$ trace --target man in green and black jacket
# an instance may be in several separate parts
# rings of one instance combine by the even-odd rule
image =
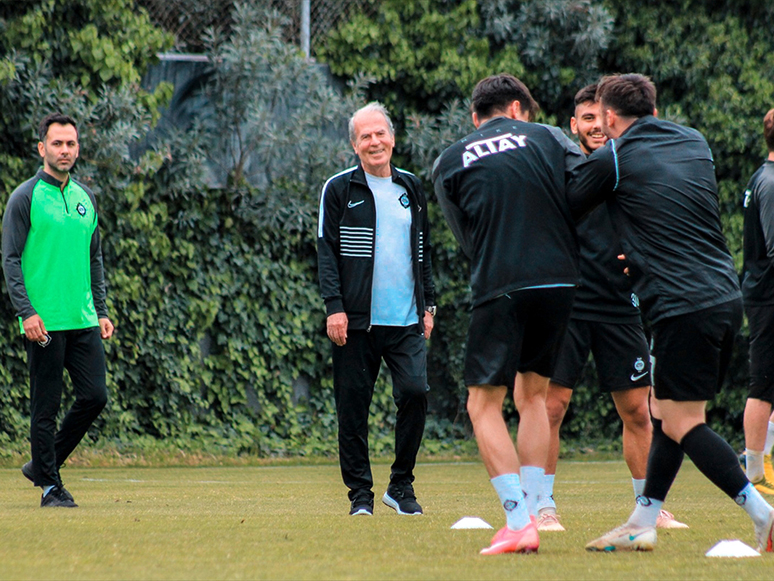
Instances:
[[[79,155],[78,132],[74,119],[56,112],[40,122],[38,151],[43,159],[43,168],[31,179],[20,185],[10,196],[3,219],[2,249],[5,280],[26,344],[30,372],[31,460],[21,469],[24,475],[43,490],[41,507],[77,507],[62,483],[58,470],[78,444],[107,402],[105,357],[101,339],[111,338],[114,326],[108,317],[96,202],[94,195],[88,188],[72,179],[69,173]],[[60,407],[65,367],[73,383],[76,398],[57,432],[56,419]]]

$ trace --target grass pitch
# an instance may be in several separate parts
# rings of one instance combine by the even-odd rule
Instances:
[[[415,488],[426,514],[420,517],[398,516],[379,501],[388,481],[389,465],[374,465],[377,500],[374,517],[352,517],[337,465],[204,468],[64,468],[62,477],[80,505],[77,509],[39,509],[39,489],[34,489],[17,469],[0,469],[0,579],[476,579],[768,579],[774,578],[774,555],[742,559],[707,558],[703,554],[721,539],[737,539],[754,546],[752,525],[742,510],[705,480],[687,460],[666,504],[690,530],[661,531],[654,553],[587,554],[584,543],[626,520],[634,504],[630,477],[623,462],[560,462],[555,494],[567,533],[542,533],[539,554],[483,557],[477,552],[488,544],[494,530],[450,530],[450,526],[463,516],[479,516],[499,529],[505,520],[481,463],[424,463],[417,466]]]

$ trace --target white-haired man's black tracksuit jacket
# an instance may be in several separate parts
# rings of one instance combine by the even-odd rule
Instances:
[[[427,405],[426,361],[423,318],[426,306],[436,305],[431,270],[430,243],[427,203],[418,178],[410,173],[391,166],[393,181],[406,189],[411,211],[411,252],[418,324],[407,327],[380,327],[371,325],[371,304],[376,226],[376,205],[362,166],[358,165],[330,177],[323,187],[320,203],[318,235],[318,261],[320,285],[328,316],[343,312],[348,317],[348,339],[343,347],[333,346],[334,387],[339,425],[339,446],[342,475],[352,500],[358,497],[372,498],[372,477],[368,458],[367,419],[375,380],[383,357],[390,369],[393,380],[393,393],[398,408],[396,428],[396,458],[392,468],[391,483],[398,485],[413,482],[413,470],[424,427]]]

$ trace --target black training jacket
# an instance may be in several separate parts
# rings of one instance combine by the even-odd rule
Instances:
[[[341,312],[347,313],[349,329],[368,329],[370,325],[376,219],[375,203],[373,195],[367,184],[364,169],[359,164],[331,177],[323,186],[320,203],[317,246],[318,250],[318,271],[321,290],[328,315]],[[391,165],[393,181],[405,188],[409,197],[412,218],[411,233],[411,245],[417,314],[422,330],[425,307],[435,305],[434,285],[432,280],[429,225],[426,200],[419,179],[412,174]]]
[[[578,281],[578,249],[574,223],[565,196],[566,156],[581,158],[580,150],[556,128],[500,117],[485,121],[477,130],[445,150],[434,163],[433,178],[436,195],[451,229],[471,263],[471,284],[474,307],[511,291],[543,285],[576,285]]]
[[[612,224],[608,209],[604,206],[598,206],[577,224],[577,230],[580,247],[580,284],[576,292],[571,318],[606,323],[632,324],[641,323],[641,315],[638,307],[639,299],[632,291],[631,279],[624,273],[625,264],[618,257],[623,251]]]
[[[767,161],[754,173],[747,186],[744,199],[744,262],[742,288],[745,304],[756,305],[767,305],[774,304],[774,161]]]
[[[694,312],[730,301],[741,297],[737,275],[721,229],[714,164],[708,144],[698,131],[650,116],[637,119],[618,139],[613,139],[590,155],[586,161],[576,167],[568,187],[568,197],[575,216],[581,216],[603,201],[607,201],[614,227],[619,234],[632,279],[634,292],[638,295],[643,313],[653,322],[665,318]]]

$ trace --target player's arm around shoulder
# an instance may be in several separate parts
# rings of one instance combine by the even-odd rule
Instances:
[[[616,144],[615,140],[610,140],[602,147],[593,152],[589,157],[577,164],[570,174],[566,186],[567,199],[574,219],[578,222],[617,190],[619,171],[617,157],[615,152]]]

